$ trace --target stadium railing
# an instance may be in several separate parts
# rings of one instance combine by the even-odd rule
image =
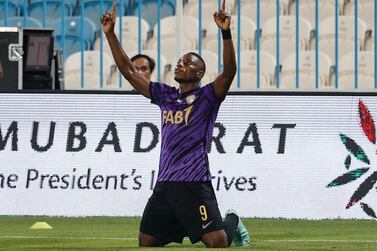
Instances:
[[[238,65],[237,75],[231,91],[263,90],[267,86],[267,90],[353,90],[374,91],[377,87],[376,73],[377,69],[376,56],[377,37],[373,33],[377,26],[377,0],[325,0],[227,0],[227,9],[233,16],[232,27]],[[131,46],[125,50],[130,53],[141,53],[145,50],[155,50],[157,57],[156,80],[163,81],[172,77],[168,67],[162,66],[160,58],[168,59],[170,65],[174,64],[174,58],[189,50],[197,51],[201,55],[203,50],[215,52],[218,56],[216,62],[207,62],[207,64],[217,64],[217,71],[221,72],[222,62],[222,44],[220,31],[214,25],[211,14],[222,5],[220,0],[118,0],[118,33],[121,44],[127,44],[122,40],[132,39]],[[107,50],[99,18],[105,10],[111,10],[112,0],[0,0],[0,26],[15,26],[15,19],[25,27],[30,26],[28,18],[33,17],[43,27],[60,26],[56,34],[59,38],[57,45],[63,49],[63,57],[65,61],[70,55],[66,33],[70,33],[70,23],[65,21],[76,15],[76,31],[79,38],[81,57],[81,75],[85,74],[84,50],[99,50],[99,89],[106,89],[103,66],[104,54]],[[197,20],[197,33],[194,37],[193,46],[186,46],[186,30],[183,24],[183,16],[190,16]],[[170,23],[175,21],[177,29],[174,35],[165,34],[164,17],[169,17]],[[89,26],[84,23],[87,17],[95,24],[94,38],[88,43],[87,34]],[[169,55],[163,55],[166,48],[163,43],[171,40],[176,42],[174,48],[170,48]],[[138,17],[133,27],[124,27],[128,16]],[[270,64],[261,64],[263,55],[273,58],[274,65],[272,70]],[[85,78],[81,77],[81,88],[86,88]],[[215,74],[206,75],[206,80],[212,81]],[[119,91],[124,83],[119,76]],[[136,34],[131,38],[125,34]],[[330,57],[330,68],[326,65]],[[353,88],[349,83],[353,78]],[[329,69],[323,69],[323,63]],[[346,80],[347,84],[339,83]],[[253,58],[243,58],[248,55]],[[170,40],[165,37],[170,35]]]

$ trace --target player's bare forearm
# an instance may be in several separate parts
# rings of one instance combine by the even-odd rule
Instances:
[[[102,29],[105,34],[113,55],[115,61],[119,69],[122,74],[130,83],[136,90],[146,97],[150,98],[149,87],[150,81],[146,79],[143,75],[138,72],[129,58],[121,47],[120,43],[114,32],[114,30],[116,19],[117,7],[117,3],[118,2],[114,1],[111,13],[107,11],[104,14],[101,19]]]
[[[137,71],[133,64],[127,55],[121,47],[120,43],[114,32],[106,33],[107,40],[111,49],[115,62],[119,70],[122,74],[129,82],[133,87],[143,95],[148,98],[150,97],[149,88],[150,81]]]
[[[223,40],[223,49],[224,47],[223,54],[223,70],[222,75],[230,81],[229,86],[230,88],[230,85],[236,73],[237,69],[236,59],[235,55],[235,51],[232,39],[227,39]]]
[[[215,95],[219,98],[223,98],[227,93],[231,85],[237,70],[237,68],[235,56],[235,52],[231,35],[230,27],[231,19],[231,15],[225,11],[225,0],[222,0],[222,8],[218,11],[214,13],[214,20],[217,25],[222,31],[223,45],[224,48],[223,53],[223,70],[221,74],[215,79],[214,83],[214,87]]]

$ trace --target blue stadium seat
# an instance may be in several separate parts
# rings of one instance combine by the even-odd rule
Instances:
[[[113,4],[113,0],[82,0],[79,4],[83,4],[84,14],[84,16],[92,20],[96,26],[96,30],[99,31],[101,28],[100,18],[106,10],[110,12],[111,12]],[[123,0],[123,8],[120,8],[119,4],[118,0],[117,13],[118,11],[117,16],[126,14],[128,9],[128,0]],[[78,5],[74,14],[78,16],[81,15],[81,7],[82,6]],[[102,5],[103,10],[101,12],[101,3]]]
[[[37,20],[31,17],[22,17],[18,16],[16,17],[9,17],[8,20],[8,26],[24,27],[33,28],[42,28],[42,24]],[[0,23],[3,23],[4,21],[5,20],[1,20]],[[25,19],[26,23],[24,25],[24,21]]]
[[[18,16],[20,12],[20,10],[17,4],[11,1],[8,1],[8,7],[7,5],[8,10],[6,14],[6,1],[4,0],[0,0],[0,16],[3,21],[0,25],[5,25],[5,19],[6,15],[8,17]]]
[[[69,6],[71,7],[75,7],[77,4],[78,0],[65,0],[64,3]],[[30,3],[29,4],[38,2],[42,2],[45,0],[27,0],[25,1]],[[19,2],[19,5],[22,6],[23,6],[24,2],[24,0],[13,0],[11,1],[18,2]],[[46,4],[48,2],[63,2],[60,0],[46,0]]]
[[[64,28],[65,26],[64,33],[64,50],[67,57],[73,53],[81,50],[81,39],[83,39],[84,45],[84,50],[88,50],[92,48],[95,36],[95,30],[96,28],[94,23],[89,19],[83,16],[83,34],[81,34],[81,17],[64,17]],[[55,47],[61,47],[63,37],[62,30],[62,19],[58,19],[53,22],[51,26],[55,29]]]
[[[46,25],[47,27],[51,27],[51,23],[57,19],[62,17],[61,16],[62,1],[58,0],[47,0],[46,3]],[[28,7],[28,15],[38,20],[42,23],[44,9],[43,11],[44,1],[42,0],[32,0]],[[69,1],[65,0],[65,15],[68,16],[72,15],[73,9],[75,2],[76,1]]]
[[[22,16],[24,15],[24,11],[25,1],[23,0],[10,0],[8,1],[13,3],[18,7],[19,11],[18,15]],[[28,2],[27,0],[26,3],[26,7],[28,3]]]
[[[154,26],[157,22],[158,1],[156,0],[143,0],[142,3],[141,14],[144,19],[148,22],[150,27],[154,27]],[[160,15],[161,19],[165,17],[175,15],[175,0],[161,0],[160,13]],[[130,14],[128,15],[138,15],[138,1],[136,1],[132,4],[130,4]]]

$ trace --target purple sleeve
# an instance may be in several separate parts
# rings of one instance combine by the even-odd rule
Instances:
[[[223,101],[224,101],[225,97],[222,98],[218,98],[215,94],[213,83],[213,82],[209,84],[208,84],[203,87],[203,92],[207,99],[212,103],[220,105]]]
[[[150,96],[151,100],[151,103],[161,106],[162,101],[168,94],[171,87],[165,84],[160,83],[151,81],[149,87]]]

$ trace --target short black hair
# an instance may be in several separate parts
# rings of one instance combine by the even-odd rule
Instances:
[[[192,55],[198,58],[201,62],[203,66],[203,70],[205,74],[206,71],[206,65],[204,59],[198,54],[194,52],[189,52],[188,54]]]
[[[154,59],[153,59],[147,55],[143,54],[138,54],[134,56],[131,59],[132,63],[133,62],[139,58],[144,58],[148,60],[151,73],[153,72],[155,67],[155,63]]]

